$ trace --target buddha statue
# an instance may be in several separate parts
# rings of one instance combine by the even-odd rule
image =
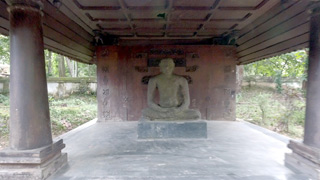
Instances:
[[[201,115],[199,111],[195,110],[189,109],[190,101],[188,84],[187,80],[183,77],[178,75],[172,74],[175,66],[173,59],[169,58],[167,59],[162,59],[159,65],[160,67],[161,74],[154,77],[149,80],[148,86],[147,97],[147,101],[148,107],[142,111],[142,120],[169,120],[195,120],[200,119]],[[154,102],[156,89],[159,93],[159,103]]]

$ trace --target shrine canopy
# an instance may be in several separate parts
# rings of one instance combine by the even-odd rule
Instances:
[[[95,63],[95,45],[141,45],[164,44],[193,44],[232,45],[237,46],[238,64],[245,64],[295,50],[308,47],[309,35],[309,15],[307,9],[312,0],[194,0],[43,0],[43,27],[45,48],[85,63]],[[5,0],[0,0],[0,34],[9,35],[9,17],[7,9],[8,5]]]

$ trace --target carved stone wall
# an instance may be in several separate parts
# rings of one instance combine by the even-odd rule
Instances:
[[[234,47],[230,46],[213,46],[205,45],[201,46],[179,45],[170,45],[160,46],[106,46],[97,48],[97,67],[98,87],[97,91],[98,105],[98,117],[99,121],[106,121],[110,120],[117,121],[138,120],[141,115],[141,110],[147,106],[147,85],[149,78],[160,73],[158,65],[160,59],[169,57],[174,59],[176,66],[174,73],[184,76],[189,82],[191,109],[199,109],[203,119],[212,120],[235,120],[235,101],[236,79],[236,52]]]

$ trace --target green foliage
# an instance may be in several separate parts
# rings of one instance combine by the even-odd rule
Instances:
[[[96,65],[90,65],[82,63],[78,63],[78,76],[81,77],[91,77],[96,76]]]
[[[0,94],[0,149],[5,146],[6,146],[7,143],[4,141],[7,141],[9,133],[9,116],[10,112],[9,103],[9,99],[8,95],[4,94]]]
[[[86,122],[95,118],[97,113],[96,102],[96,97],[92,95],[80,95],[74,94],[67,98],[60,99],[56,99],[52,98],[50,102],[50,110],[53,132],[54,136],[70,130]]]
[[[9,41],[9,37],[1,35],[0,36],[0,64],[10,64],[10,56]]]
[[[282,93],[283,88],[282,87],[282,75],[280,71],[277,71],[275,77],[276,89],[278,93]]]
[[[287,78],[298,80],[301,82],[306,80],[308,64],[307,57],[307,50],[300,50],[298,51],[292,52],[253,63],[244,66],[244,80],[248,82],[249,87],[243,88],[240,96],[239,97],[237,108],[237,117],[254,122],[255,123],[279,132],[295,137],[302,137],[305,115],[305,91],[291,89],[283,87],[283,81]],[[261,78],[263,79],[268,78],[272,79],[276,86],[276,89],[255,86],[251,88],[251,83]]]
[[[49,96],[50,117],[52,124],[52,132],[54,136],[60,135],[84,123],[96,118],[97,110],[97,105],[96,96],[94,95],[83,94],[79,95],[78,94],[74,94],[68,97],[60,99],[54,98],[53,96]],[[4,102],[8,102],[9,98],[8,95],[0,95],[0,101],[1,99],[0,106],[0,149],[7,145],[8,141],[9,127],[9,104],[4,104]]]
[[[244,76],[267,77],[271,77],[275,79],[280,73],[281,77],[283,77],[300,78],[305,77],[306,71],[305,72],[307,61],[307,50],[301,50],[293,52],[274,57],[264,60],[249,64],[245,66],[244,67]]]
[[[282,94],[277,93],[277,89],[255,86],[249,87],[247,86],[242,88],[242,92],[237,95],[237,118],[243,119],[265,127],[270,129],[290,136],[296,138],[296,137],[301,138],[303,134],[303,130],[305,115],[305,99],[303,95],[300,91],[296,90],[283,90]]]
[[[4,94],[0,94],[0,104],[2,104],[6,106],[9,106],[9,96]]]

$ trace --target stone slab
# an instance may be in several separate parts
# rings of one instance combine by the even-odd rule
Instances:
[[[64,151],[68,153],[69,164],[67,168],[63,168],[57,173],[47,179],[50,180],[164,180],[309,180],[304,174],[292,171],[284,166],[284,154],[291,152],[287,147],[287,143],[281,141],[274,135],[267,134],[243,122],[225,121],[207,121],[207,139],[163,139],[149,140],[137,139],[138,121],[130,122],[117,122],[97,123],[63,139],[67,145]]]
[[[138,139],[160,139],[181,138],[185,139],[194,138],[207,138],[207,122],[205,121],[140,121],[138,124]]]

